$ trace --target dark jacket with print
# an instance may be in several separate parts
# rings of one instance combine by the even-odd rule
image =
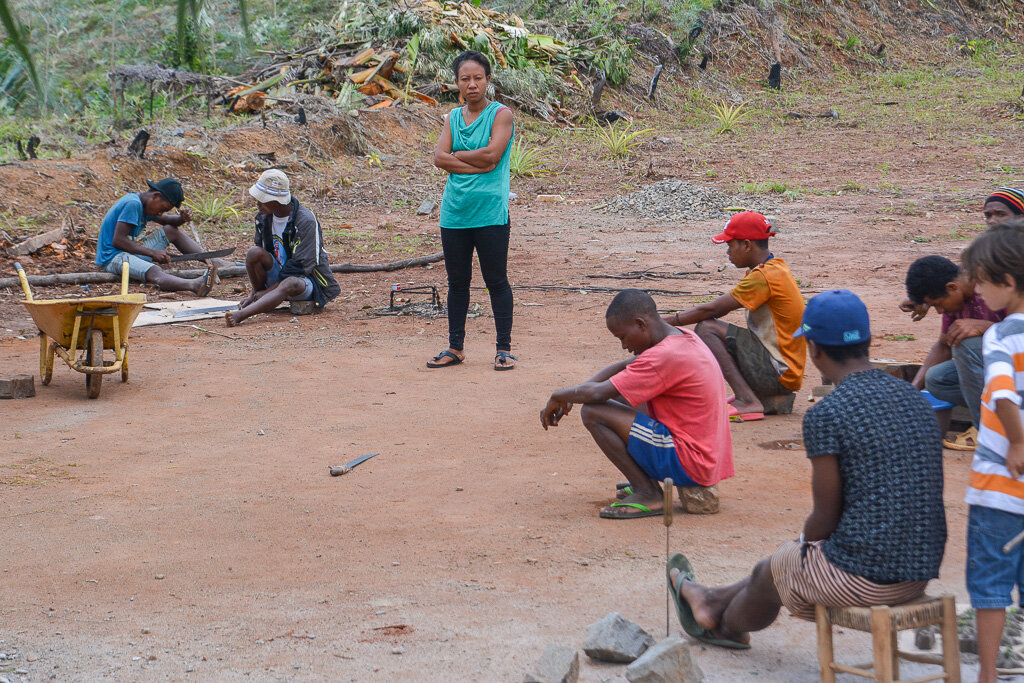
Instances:
[[[310,278],[313,284],[313,300],[316,307],[322,307],[340,293],[340,289],[329,267],[326,251],[324,247],[321,227],[312,211],[302,205],[293,197],[291,202],[292,210],[282,236],[282,241],[287,258],[281,270],[281,278],[292,276]],[[272,215],[257,213],[255,220],[255,244],[273,254],[273,244]]]

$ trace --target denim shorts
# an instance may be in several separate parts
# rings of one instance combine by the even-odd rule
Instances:
[[[122,269],[122,260],[127,257],[129,265],[129,273],[130,279],[145,282],[147,273],[153,265],[151,257],[119,251],[101,268],[108,272],[120,276]],[[163,229],[159,228],[137,243],[141,246],[156,250],[166,249],[170,244]]]
[[[273,285],[281,281],[281,271],[282,265],[276,259],[271,257],[273,264],[271,268],[267,273],[266,286]],[[308,277],[304,277],[305,288],[302,294],[298,296],[289,298],[290,301],[304,301],[312,299],[313,289],[313,281]]]
[[[974,609],[998,609],[1013,605],[1012,592],[1014,587],[1018,587],[1018,605],[1022,604],[1020,591],[1024,581],[1024,544],[1019,544],[1008,554],[1003,554],[1002,547],[1024,529],[1024,516],[987,507],[970,505],[968,522],[966,584]]]
[[[643,413],[637,413],[631,428],[627,448],[628,453],[647,475],[657,481],[663,481],[667,478],[671,478],[675,486],[701,486],[689,476],[680,463],[671,433],[665,426]]]

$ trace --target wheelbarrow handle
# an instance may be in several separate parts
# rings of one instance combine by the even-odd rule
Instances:
[[[127,295],[128,291],[129,275],[129,261],[127,256],[124,256],[122,262],[121,285],[121,296]]]
[[[30,288],[27,277],[21,264],[16,262],[14,265],[18,273],[18,276],[27,301],[33,301],[33,297]]]

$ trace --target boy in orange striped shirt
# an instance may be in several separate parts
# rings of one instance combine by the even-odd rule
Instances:
[[[981,423],[966,496],[969,503],[967,585],[976,614],[980,671],[979,682],[994,683],[1006,607],[1012,605],[1012,590],[1017,587],[1019,605],[1024,584],[1024,546],[1017,544],[1006,553],[1003,547],[1024,531],[1024,424],[1022,420],[1022,395],[1024,391],[1024,219],[993,226],[966,249],[962,258],[965,270],[977,281],[976,289],[992,310],[1006,308],[1006,318],[990,327],[983,336],[985,383],[981,401]]]

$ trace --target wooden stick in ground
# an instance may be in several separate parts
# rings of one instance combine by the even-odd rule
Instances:
[[[665,528],[665,550],[666,574],[668,571],[669,549],[669,528],[672,524],[673,518],[673,495],[674,483],[671,478],[666,478],[663,483],[663,521]],[[666,595],[666,639],[670,634],[670,604],[668,592]]]

